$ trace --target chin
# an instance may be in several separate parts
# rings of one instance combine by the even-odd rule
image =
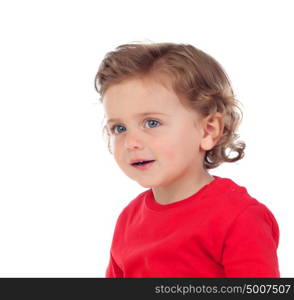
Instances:
[[[152,188],[157,186],[156,184],[149,181],[150,182],[145,182],[136,180],[134,179],[139,185],[145,188]]]
[[[137,181],[138,184],[145,188],[151,188],[155,186],[151,184],[146,184],[138,182]]]
[[[148,183],[149,182],[144,182],[136,181],[138,184],[145,188],[155,188],[163,186],[159,183],[150,182]]]

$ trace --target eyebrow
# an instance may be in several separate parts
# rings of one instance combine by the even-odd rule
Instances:
[[[159,112],[143,112],[145,113],[140,113],[133,115],[135,116],[139,116],[152,115],[150,114],[154,115],[157,114],[169,116],[167,114]],[[107,124],[118,121],[122,121],[121,120],[116,118],[112,118],[108,120],[107,123]]]

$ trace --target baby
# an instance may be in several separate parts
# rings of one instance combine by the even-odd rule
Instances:
[[[118,46],[115,50],[106,54],[95,77],[95,87],[101,97],[107,120],[104,130],[108,138],[108,147],[118,165],[125,174],[147,189],[130,202],[119,215],[114,232],[106,277],[280,277],[277,253],[279,238],[279,227],[271,211],[264,205],[248,194],[247,190],[230,179],[211,175],[207,170],[215,168],[224,162],[236,162],[244,157],[245,142],[235,141],[239,136],[235,133],[241,121],[242,115],[228,78],[220,64],[211,56],[189,44],[163,43],[132,43]],[[232,152],[237,154],[233,157],[229,157]]]

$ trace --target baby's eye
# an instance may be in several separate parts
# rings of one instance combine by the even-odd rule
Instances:
[[[120,125],[115,125],[111,128],[111,132],[115,134],[120,134],[122,132],[124,132],[120,130],[123,128],[125,128],[124,126]],[[160,124],[161,123],[157,121],[152,119],[148,119],[150,120],[147,120],[147,124],[148,122],[151,127],[152,128],[157,127],[156,124]],[[117,132],[116,130],[117,128]]]
[[[147,123],[152,124],[156,123],[159,124],[159,122],[155,120],[150,120],[152,119],[148,120],[147,119]],[[153,127],[151,124],[151,128],[153,128],[157,126],[155,126]]]
[[[115,129],[117,128],[121,128],[125,126],[118,125],[114,125],[111,129],[111,133],[117,134],[116,133]],[[122,133],[120,132],[120,130],[118,134]]]

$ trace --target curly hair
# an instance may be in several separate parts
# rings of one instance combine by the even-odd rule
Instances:
[[[165,43],[143,43],[138,42],[134,43],[119,45],[114,50],[107,53],[101,63],[97,72],[94,83],[96,91],[100,94],[100,101],[103,102],[103,97],[107,89],[111,86],[127,79],[152,76],[151,77],[158,79],[164,85],[162,78],[167,78],[173,89],[178,96],[183,105],[190,109],[194,109],[204,117],[219,112],[223,115],[224,129],[221,137],[213,148],[206,151],[204,158],[203,165],[204,169],[210,169],[215,168],[224,162],[236,162],[244,157],[244,151],[246,144],[242,141],[236,141],[239,137],[236,131],[240,124],[243,116],[242,112],[238,104],[240,103],[235,96],[229,79],[221,65],[212,57],[194,46],[187,44]],[[229,156],[231,152],[237,152],[236,156],[232,158]],[[105,130],[108,137],[108,148],[110,152],[109,143],[109,132]]]

